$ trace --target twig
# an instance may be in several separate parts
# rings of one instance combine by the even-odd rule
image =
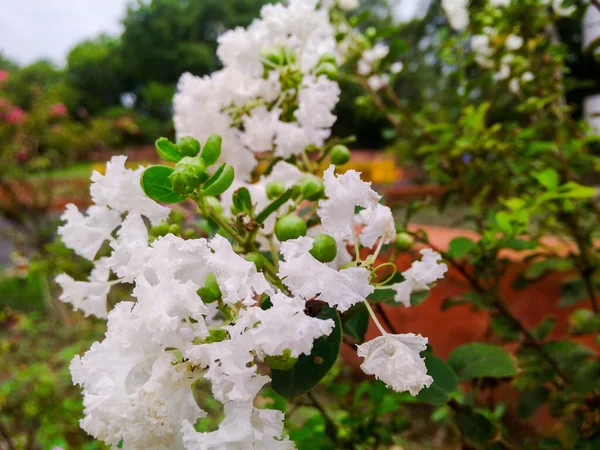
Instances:
[[[335,444],[338,440],[338,426],[335,422],[329,415],[325,408],[321,403],[310,390],[306,395],[314,407],[319,411],[323,418],[325,422],[325,432],[331,441]]]
[[[4,424],[0,418],[0,435],[1,433],[4,439],[7,444],[9,450],[16,450],[16,448]]]

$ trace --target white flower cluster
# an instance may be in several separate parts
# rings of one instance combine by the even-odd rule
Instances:
[[[288,290],[284,292],[271,282],[254,265],[237,254],[228,240],[218,234],[209,240],[203,238],[185,240],[170,234],[150,242],[146,219],[156,224],[167,217],[170,210],[144,197],[138,181],[141,169],[127,170],[124,157],[116,157],[107,164],[106,176],[94,172],[91,190],[96,203],[83,215],[71,204],[62,218],[67,223],[59,229],[65,243],[80,255],[93,260],[106,241],[112,250],[111,254],[97,259],[89,281],[76,281],[64,274],[56,277],[64,292],[60,298],[86,313],[108,318],[108,329],[103,341],[94,343],[89,351],[71,362],[73,381],[83,387],[85,416],[80,424],[88,433],[112,446],[131,450],[146,449],[291,449],[293,444],[283,433],[283,414],[278,411],[256,409],[252,402],[270,377],[259,372],[256,360],[284,356],[294,358],[311,353],[314,340],[332,333],[334,322],[313,317],[305,312],[307,300],[318,299],[342,312],[374,292],[369,268],[358,265],[339,270],[317,260],[311,253],[313,238],[304,236],[281,243],[282,260],[277,275]],[[378,203],[381,197],[353,171],[336,176],[332,165],[323,176],[327,198],[318,202],[322,228],[344,244],[358,241],[366,247],[380,247],[395,238],[395,229],[390,209]],[[427,340],[415,335],[390,335],[382,329],[383,336],[359,346],[358,354],[366,359],[361,367],[397,390],[415,393],[432,382],[419,353],[424,350]],[[191,385],[201,378],[211,381],[213,397],[224,405],[225,418],[215,432],[196,432],[193,424],[206,415],[195,402]],[[442,276],[446,269],[434,252],[423,251],[424,258],[405,273],[404,292],[427,289],[427,284]],[[133,301],[122,301],[107,313],[107,295],[112,285],[120,282],[133,283]],[[215,279],[222,294],[221,307],[228,309],[230,316],[200,296],[209,276]],[[260,300],[266,294],[272,306],[263,310]],[[365,226],[357,237],[355,229],[361,225]]]
[[[469,0],[442,0],[442,6],[445,11],[448,18],[451,27],[457,30],[462,30],[466,28],[469,24],[469,15],[468,6]]]
[[[316,72],[323,55],[336,55],[335,33],[330,23],[327,8],[318,6],[318,0],[290,0],[288,7],[281,4],[267,4],[262,8],[261,17],[248,27],[231,30],[219,37],[217,54],[225,67],[209,76],[197,77],[187,73],[181,77],[174,101],[174,123],[178,136],[192,136],[201,141],[211,134],[217,134],[223,137],[223,151],[220,158],[235,168],[238,178],[249,181],[257,162],[254,154],[269,151],[285,159],[303,152],[309,145],[322,146],[337,117],[331,113],[339,98],[340,92],[337,83]],[[351,8],[355,2],[345,1],[340,4]]]

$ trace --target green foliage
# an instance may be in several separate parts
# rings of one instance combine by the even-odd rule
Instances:
[[[461,381],[468,381],[477,378],[481,378],[490,377],[494,378],[513,377],[517,372],[515,362],[509,353],[500,347],[488,344],[480,343],[465,344],[455,349],[448,358],[448,363],[454,370]]]
[[[322,337],[314,341],[313,349],[310,355],[300,355],[297,362],[290,370],[282,371],[274,369],[271,375],[272,379],[271,386],[273,390],[284,398],[291,399],[299,396],[309,391],[318,384],[334,365],[338,357],[342,339],[342,327],[338,312],[324,303],[317,317],[324,320],[332,319],[336,326],[329,336]]]

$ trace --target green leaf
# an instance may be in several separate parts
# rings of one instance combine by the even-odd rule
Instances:
[[[468,381],[475,378],[492,377],[513,377],[517,372],[514,358],[502,348],[494,345],[475,342],[463,345],[455,349],[448,357],[448,362],[458,375],[460,381]]]
[[[533,173],[534,178],[541,184],[549,190],[553,190],[557,188],[559,184],[559,176],[557,172],[553,169],[547,169],[543,171]]]
[[[176,162],[181,161],[182,157],[177,150],[176,145],[168,140],[167,138],[161,137],[156,141],[155,145],[157,152],[161,159],[171,162]]]
[[[292,189],[288,190],[278,198],[268,205],[264,210],[260,212],[256,218],[256,222],[259,224],[263,223],[271,214],[277,210],[284,204],[291,199],[293,194]]]
[[[416,398],[427,403],[440,404],[445,404],[451,397],[457,389],[458,385],[458,379],[456,373],[449,365],[439,358],[429,353],[426,355],[425,363],[427,368],[427,372],[434,380],[430,387],[422,389],[419,393]]]
[[[448,252],[451,257],[456,258],[462,259],[463,258],[476,247],[476,243],[470,239],[465,237],[457,237],[450,242]]]
[[[173,187],[169,178],[175,169],[165,166],[156,165],[158,166],[151,166],[144,171],[141,177],[141,186],[147,196],[160,203],[170,204],[180,202],[186,199],[186,197],[173,191]]]
[[[454,419],[457,426],[464,438],[472,445],[474,445],[478,448],[488,448],[488,442],[494,435],[496,431],[494,425],[483,415],[474,411],[469,407],[461,407],[455,414]]]
[[[532,334],[539,340],[543,340],[550,334],[554,327],[556,321],[556,317],[547,317],[541,321],[539,325],[536,328],[531,330]]]
[[[491,326],[494,331],[502,338],[509,341],[514,341],[520,337],[520,331],[513,320],[503,315],[492,316],[491,322]]]
[[[233,167],[225,163],[223,163],[212,176],[203,186],[203,195],[208,196],[216,196],[221,194],[227,190],[231,185],[234,179],[234,171]]]
[[[568,279],[561,285],[560,294],[559,306],[568,307],[576,304],[584,300],[589,299],[589,294],[584,280],[580,278]],[[594,279],[594,283],[597,291],[600,291],[600,280]]]
[[[353,338],[356,342],[360,344],[364,342],[364,338],[369,324],[369,314],[366,306],[363,301],[352,307],[341,315],[342,325],[344,333]]]
[[[510,217],[506,212],[502,211],[501,211],[495,214],[495,216],[496,222],[501,231],[508,234],[512,233],[513,229],[512,225],[511,224]]]
[[[241,187],[234,192],[232,199],[233,204],[239,211],[250,212],[252,208],[252,201],[250,193],[248,189],[244,187]]]
[[[597,191],[595,187],[590,187],[581,185],[575,182],[569,182],[559,187],[559,190],[561,194],[560,197],[563,198],[581,199],[592,198],[595,196]]]
[[[309,355],[300,355],[297,362],[291,370],[286,371],[272,370],[271,378],[272,378],[271,386],[274,391],[285,398],[289,399],[297,397],[307,392],[317,385],[321,380],[333,366],[338,357],[342,339],[342,327],[339,315],[335,309],[324,304],[320,313],[317,317],[324,320],[331,319],[335,321],[335,327],[329,336],[322,337],[314,341],[312,353]]]
[[[524,419],[529,417],[543,404],[550,398],[550,392],[545,386],[536,386],[531,389],[525,390],[520,393],[517,405],[517,413],[520,418]]]

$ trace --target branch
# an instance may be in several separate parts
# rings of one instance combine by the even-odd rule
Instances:
[[[326,410],[317,397],[310,391],[306,393],[306,394],[312,405],[319,411],[323,418],[325,422],[325,433],[333,443],[337,443],[338,439],[338,426],[335,421],[331,418]]]

